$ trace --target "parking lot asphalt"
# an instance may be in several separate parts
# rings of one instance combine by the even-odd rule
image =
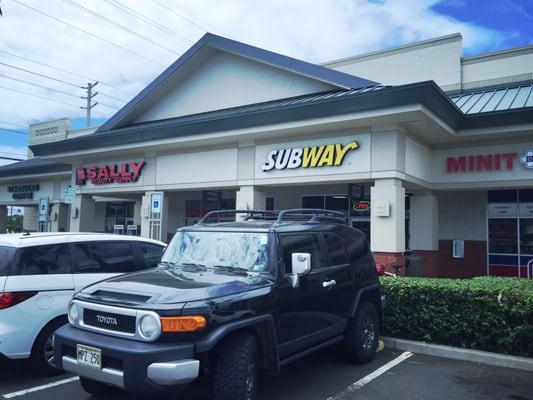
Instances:
[[[482,399],[533,400],[533,372],[509,369],[422,355],[396,352],[386,349],[378,353],[373,361],[365,365],[354,365],[342,360],[337,349],[327,349],[283,368],[279,377],[263,377],[260,382],[259,399],[293,400],[396,399]],[[75,377],[71,375],[62,375],[54,377],[40,377],[31,372],[27,363],[23,362],[5,363],[0,368],[0,400],[7,399],[33,400],[60,399],[86,400],[93,398],[83,391]],[[191,386],[180,398],[190,400],[205,400],[209,398],[209,390],[205,382],[200,382]],[[109,399],[132,399],[129,395],[117,394]]]

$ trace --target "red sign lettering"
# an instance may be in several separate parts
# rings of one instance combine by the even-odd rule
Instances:
[[[107,165],[84,167],[80,167],[76,169],[76,183],[79,185],[84,185],[87,180],[96,185],[116,183],[129,183],[136,182],[140,177],[142,170],[145,165],[144,161],[137,162],[123,163],[119,165]]]
[[[447,173],[464,172],[498,171],[504,168],[511,171],[514,167],[514,161],[517,155],[516,153],[501,153],[499,154],[475,155],[452,157],[448,157],[446,160]]]

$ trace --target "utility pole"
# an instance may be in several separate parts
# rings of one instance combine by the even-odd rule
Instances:
[[[87,91],[87,95],[86,97],[82,96],[81,98],[86,100],[87,102],[85,107],[80,107],[81,109],[85,109],[86,111],[86,126],[89,127],[91,123],[91,109],[99,103],[97,102],[92,103],[92,99],[98,94],[98,91],[97,91],[93,93],[92,90],[99,82],[97,81],[93,83],[88,82],[86,87],[81,88]]]

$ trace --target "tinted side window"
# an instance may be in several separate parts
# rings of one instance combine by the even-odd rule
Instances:
[[[94,272],[95,269],[88,244],[84,243],[76,243],[73,245],[75,250],[76,268],[76,272],[81,273],[87,273]]]
[[[7,276],[9,272],[9,267],[14,256],[16,252],[16,248],[14,247],[4,246],[0,246],[0,276]]]
[[[280,235],[280,241],[285,269],[287,273],[291,273],[291,254],[299,252],[304,253],[311,253],[311,268],[314,269],[320,268],[322,264],[322,257],[319,239],[317,234],[288,234],[286,235]]]
[[[57,245],[48,245],[28,247],[19,249],[11,270],[11,275],[30,275],[53,274],[70,274],[72,270],[71,264],[70,250],[68,244],[59,244]]]
[[[356,262],[359,258],[367,253],[368,249],[368,244],[364,236],[360,234],[358,234],[351,232],[347,232],[344,236],[344,243],[351,263]]]
[[[98,242],[90,243],[89,245],[95,267],[95,272],[106,273],[123,273],[130,272],[135,270],[135,264],[132,246],[128,241],[109,241],[107,242]]]
[[[324,233],[325,240],[328,250],[330,262],[330,266],[344,265],[348,263],[343,242],[341,237],[333,233]]]
[[[139,242],[137,245],[140,251],[142,257],[144,261],[144,268],[152,268],[157,266],[161,258],[162,254],[164,250],[164,247],[158,245],[146,243]]]

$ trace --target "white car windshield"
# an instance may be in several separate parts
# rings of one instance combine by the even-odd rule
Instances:
[[[182,265],[192,265],[223,268],[234,268],[260,272],[268,270],[268,234],[251,232],[218,232],[196,231],[183,231],[177,233],[169,245],[162,258],[162,263]]]

